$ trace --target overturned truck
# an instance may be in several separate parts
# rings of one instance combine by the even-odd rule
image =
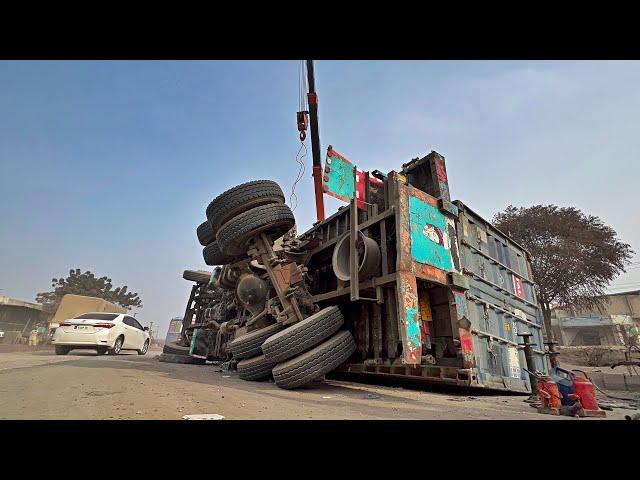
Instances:
[[[236,361],[240,378],[259,381],[272,375],[279,388],[298,388],[335,370],[367,375],[419,379],[430,382],[530,393],[531,389],[521,335],[528,337],[535,370],[547,372],[540,310],[536,298],[528,252],[461,202],[451,202],[444,158],[436,152],[404,164],[400,172],[362,172],[329,147],[324,173],[325,191],[350,203],[299,236],[295,234],[295,221],[278,184],[267,180],[248,182],[222,193],[206,208],[207,220],[197,230],[206,264],[217,265],[213,272],[185,273],[185,278],[195,281],[184,322],[182,339],[171,347],[190,351],[192,357]]]

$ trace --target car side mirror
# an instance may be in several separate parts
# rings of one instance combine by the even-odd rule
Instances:
[[[149,327],[144,327],[144,331],[149,331]]]

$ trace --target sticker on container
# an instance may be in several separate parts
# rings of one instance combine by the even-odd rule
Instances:
[[[518,352],[517,348],[513,346],[508,346],[508,358],[511,377],[516,378],[521,378],[521,371]]]
[[[522,279],[517,276],[512,274],[513,286],[514,292],[516,296],[522,299],[525,299],[524,287],[523,284]]]
[[[513,312],[514,316],[526,321],[527,319],[526,315],[522,310],[518,309],[514,309]],[[517,322],[518,321],[514,321],[513,324],[513,329],[514,335],[518,335]]]

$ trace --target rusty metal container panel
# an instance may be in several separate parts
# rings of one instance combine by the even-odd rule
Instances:
[[[399,179],[393,171],[389,178],[394,184],[393,190],[397,192],[396,232],[397,256],[397,266],[398,317],[403,345],[403,359],[406,364],[420,365],[422,345],[420,331],[422,320],[419,313],[418,302],[419,297],[416,279],[427,281],[448,286],[450,272],[461,273],[457,246],[458,242],[454,218],[443,213],[439,208],[437,199]]]
[[[547,372],[542,333],[542,319],[532,279],[528,253],[521,247],[461,202],[455,201],[459,211],[457,224],[462,270],[470,285],[466,293],[468,316],[479,385],[487,387],[521,391],[530,391],[529,375],[522,369],[527,367],[524,352],[517,348],[522,339],[517,333],[528,332],[533,335],[530,340],[534,346],[536,369]]]
[[[396,182],[398,193],[398,209],[396,218],[398,251],[397,270],[409,272],[421,279],[445,285],[448,284],[448,272],[459,272],[459,262],[457,250],[457,236],[454,219],[442,212],[438,207],[437,199],[416,188],[397,180],[392,176]]]

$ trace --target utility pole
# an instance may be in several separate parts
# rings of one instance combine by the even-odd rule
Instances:
[[[315,88],[314,65],[312,60],[307,60],[306,63],[308,87],[308,92],[307,96],[309,111],[309,118],[312,147],[313,163],[313,173],[317,219],[320,222],[325,219],[324,201],[322,183],[322,170],[319,133],[318,118],[318,99]]]

